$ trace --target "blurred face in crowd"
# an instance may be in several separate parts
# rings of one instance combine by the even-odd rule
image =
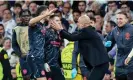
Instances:
[[[121,11],[124,12],[129,12],[130,10],[130,9],[126,4],[121,6]]]
[[[20,17],[16,17],[16,19],[15,19],[17,24],[18,24],[22,22]]]
[[[115,12],[117,10],[117,6],[116,3],[112,2],[114,3],[109,3],[108,6],[109,11],[111,11]]]
[[[94,16],[93,12],[87,12],[87,16],[90,17],[94,17]]]
[[[91,20],[90,21],[90,25],[93,27],[95,27],[95,21]]]
[[[3,26],[0,25],[0,38],[4,36],[4,30]]]
[[[31,13],[32,14],[36,14],[37,8],[37,4],[36,3],[32,3],[29,5],[29,9]]]
[[[0,1],[0,5],[2,5],[6,2],[3,0],[2,0]]]
[[[98,13],[100,9],[100,4],[97,2],[93,2],[91,6],[90,5],[91,10],[95,12],[96,13]]]
[[[3,12],[6,8],[7,10],[7,5],[0,5],[0,17],[3,17]]]
[[[79,11],[84,12],[86,8],[86,4],[83,2],[79,2],[78,7]]]
[[[122,27],[128,22],[128,18],[123,14],[118,14],[116,15],[117,21],[117,23],[118,27]]]
[[[106,25],[105,29],[107,33],[111,32],[113,28],[110,23],[109,21]]]
[[[20,8],[22,7],[14,7],[14,13],[17,15],[19,15],[22,9]]]
[[[29,11],[24,11],[26,12],[23,12],[21,17],[21,21],[27,24],[28,24],[29,21],[31,17],[29,13],[27,12]]]
[[[80,13],[76,12],[73,13],[73,18],[76,23],[77,23],[78,20],[81,15]]]
[[[64,4],[63,9],[63,13],[66,14],[70,11],[71,6],[68,2]]]
[[[13,79],[17,78],[16,71],[17,70],[13,69],[12,68],[11,73]]]
[[[127,12],[128,22],[132,21],[132,17],[130,12]]]
[[[11,48],[11,41],[12,40],[8,39],[4,41],[3,46],[6,50]]]
[[[5,22],[11,19],[12,17],[10,10],[4,10],[3,15],[3,19]]]
[[[54,10],[52,9],[56,8],[54,4],[50,3],[52,4],[49,4],[48,9],[50,10]]]
[[[103,19],[100,15],[95,15],[96,23],[100,23],[104,20]]]

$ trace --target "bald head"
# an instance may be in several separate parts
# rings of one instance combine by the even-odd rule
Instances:
[[[79,17],[78,22],[79,23],[77,23],[79,28],[82,28],[90,26],[90,19],[87,15],[83,15]]]

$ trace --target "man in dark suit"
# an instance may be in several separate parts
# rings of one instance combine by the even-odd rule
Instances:
[[[63,38],[65,38],[71,41],[78,41],[79,46],[78,44],[79,51],[83,56],[85,62],[87,67],[91,72],[88,78],[88,80],[102,80],[106,71],[108,70],[109,64],[108,65],[109,59],[107,53],[103,44],[102,41],[97,33],[91,25],[90,27],[90,18],[88,16],[85,15],[81,16],[78,20],[78,24],[77,22],[78,27],[80,30],[76,32],[71,34],[72,33],[67,32],[61,25],[62,24],[59,24],[53,21],[51,21],[51,23],[54,29],[60,32],[60,36]]]

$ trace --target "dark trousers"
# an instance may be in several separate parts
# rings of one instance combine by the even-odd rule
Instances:
[[[85,61],[85,63],[87,67],[90,72],[90,74],[87,79],[90,80],[103,80],[103,78],[105,74],[109,67],[109,63],[108,62],[94,67],[90,65],[90,64]]]
[[[116,80],[133,80],[133,73],[129,73],[127,76],[126,74],[124,75],[116,76]]]
[[[114,77],[117,79],[115,80],[127,80],[127,75],[122,75]]]
[[[127,80],[133,80],[133,71],[131,74],[130,72],[127,76]]]
[[[52,66],[51,68],[50,66],[51,72],[46,72],[46,74],[47,80],[65,80],[64,76],[60,68],[58,67]]]

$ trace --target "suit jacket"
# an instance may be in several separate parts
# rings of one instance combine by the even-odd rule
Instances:
[[[72,34],[63,29],[63,30],[60,31],[60,36],[63,38],[65,38],[71,41],[78,41],[78,42],[79,46],[78,44],[79,51],[83,56],[84,60],[92,66],[97,66],[104,63],[109,62],[109,58],[105,48],[102,41],[96,31],[90,26],[86,28],[84,28],[76,32],[72,33]]]

